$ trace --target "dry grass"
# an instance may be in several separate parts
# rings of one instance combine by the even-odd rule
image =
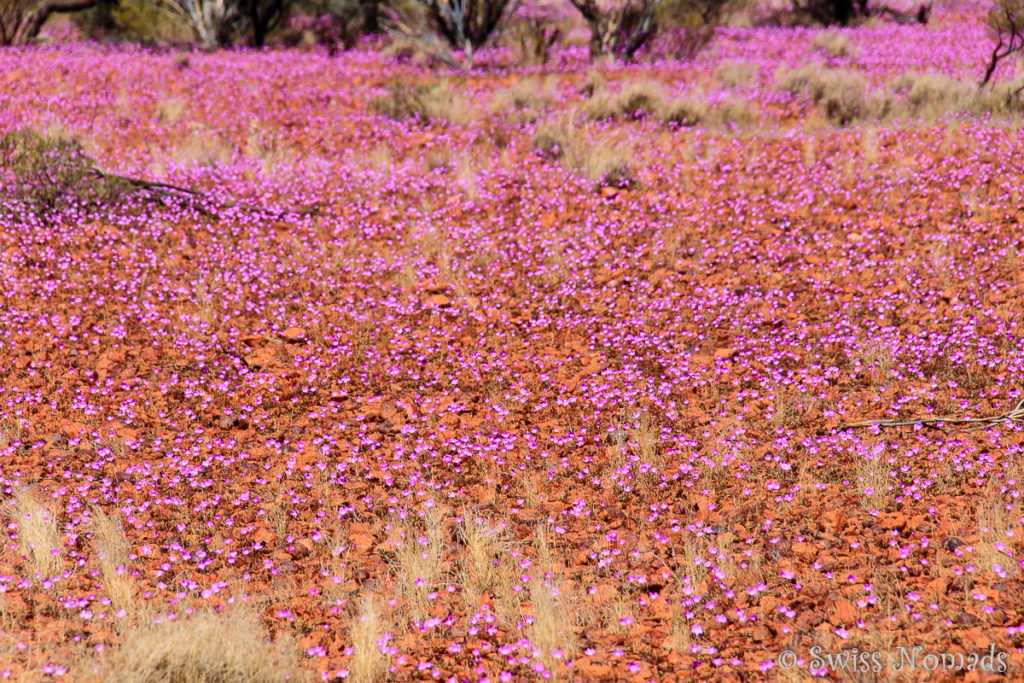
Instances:
[[[976,546],[975,555],[981,569],[1016,576],[1020,575],[1020,565],[1007,552],[1019,553],[1019,544],[1015,536],[1015,529],[1018,525],[1014,517],[1012,504],[1006,503],[996,488],[992,487],[984,498],[979,503],[976,515],[979,531],[979,541]]]
[[[812,64],[792,70],[782,68],[776,75],[776,89],[796,94],[807,94],[829,120],[838,125],[846,125],[860,120],[881,119],[889,115],[890,99],[880,95],[870,95],[866,94],[867,82],[863,75],[856,71],[844,69],[829,69],[820,65]]]
[[[103,584],[114,608],[130,612],[134,608],[133,583],[127,572],[129,560],[129,544],[119,521],[116,517],[107,514],[96,507],[91,514],[93,530],[92,544],[100,563]]]
[[[310,679],[300,669],[291,644],[282,636],[271,642],[258,624],[256,617],[245,607],[237,605],[220,614],[204,610],[186,617],[138,626],[126,634],[120,647],[99,663],[97,672],[101,680],[125,683],[276,683],[287,678],[300,681]]]
[[[662,121],[676,124],[682,127],[690,127],[698,125],[709,118],[710,108],[704,96],[697,92],[677,97],[667,102],[663,107],[660,113],[660,117]]]
[[[973,83],[964,82],[940,73],[910,71],[891,82],[891,90],[903,96],[902,107],[899,115],[930,123],[950,114],[962,114],[977,115],[988,114],[999,117],[1018,116],[1024,109],[1018,91],[1023,84],[1020,80],[996,83],[990,88],[978,90]]]
[[[827,55],[832,58],[855,57],[859,55],[859,50],[851,41],[848,35],[839,31],[833,30],[828,30],[817,34],[811,43],[812,47],[822,50]]]
[[[583,128],[572,121],[572,116],[557,121],[540,123],[535,130],[532,141],[532,146],[547,156],[559,160],[565,167],[579,172],[599,186],[628,187],[636,184],[631,152],[620,144],[603,140],[592,141],[588,139]]]
[[[535,530],[534,545],[537,551],[537,569],[530,581],[531,622],[527,631],[531,644],[541,650],[543,660],[550,670],[556,668],[559,662],[571,657],[576,650],[577,605],[578,601],[574,599],[571,582],[563,581],[562,573],[556,563],[555,556],[544,527],[539,524]]]
[[[591,97],[600,90],[602,89],[605,83],[605,76],[597,69],[589,71],[584,82],[579,91],[583,95],[587,97]]]
[[[554,103],[553,91],[555,82],[552,78],[526,77],[509,87],[496,92],[490,106],[491,111],[495,113],[505,113],[511,110],[517,112],[520,118],[531,121],[536,120],[540,112]]]
[[[188,135],[170,154],[171,158],[176,162],[186,167],[197,166],[210,168],[229,163],[233,157],[234,151],[233,147],[208,130],[202,131],[197,130]]]
[[[958,112],[966,112],[976,108],[980,101],[976,88],[943,74],[932,73],[908,72],[893,81],[891,87],[895,92],[903,95],[904,114],[910,118],[933,121],[946,114]]]
[[[457,533],[465,548],[465,552],[459,563],[459,581],[465,601],[474,608],[479,604],[485,592],[489,591],[496,587],[500,579],[501,556],[507,552],[511,545],[505,527],[493,523],[464,509],[462,513],[463,520],[457,527]]]
[[[861,131],[860,144],[863,159],[867,164],[872,165],[878,162],[879,158],[879,147],[877,131],[874,127],[867,126]]]
[[[891,373],[894,362],[891,348],[884,341],[874,340],[868,340],[862,348],[858,359],[862,365],[862,369],[872,386],[879,386],[891,380]]]
[[[664,106],[664,89],[660,82],[648,80],[628,84],[617,94],[599,88],[584,104],[582,110],[588,120],[595,121],[644,115],[651,116],[658,114]]]
[[[733,131],[747,129],[756,122],[756,115],[750,102],[744,98],[738,97],[728,97],[720,102],[712,111],[712,118],[720,127]]]
[[[62,568],[61,538],[57,526],[56,516],[53,511],[40,502],[30,490],[22,489],[14,492],[14,504],[12,515],[18,526],[18,545],[20,553],[28,562],[32,570],[43,577],[50,577],[58,575]]]
[[[400,81],[394,81],[388,85],[388,94],[372,99],[369,106],[371,112],[397,120],[414,118],[425,123],[436,120],[441,120],[458,124],[467,122],[473,118],[473,113],[469,104],[459,91],[447,80],[442,79],[427,83],[411,83]]]
[[[600,143],[587,148],[576,166],[582,170],[586,176],[597,185],[622,188],[631,187],[637,184],[630,155],[620,150],[617,146],[607,145]]]
[[[399,530],[400,541],[394,544],[394,570],[397,575],[400,594],[405,598],[409,611],[409,616],[415,621],[422,621],[430,615],[432,604],[428,596],[437,590],[443,574],[443,559],[445,547],[445,533],[437,514],[428,514],[423,521],[422,526],[393,520],[393,526]]]
[[[688,651],[693,642],[690,623],[686,618],[684,609],[677,600],[672,600],[669,605],[667,618],[668,624],[668,635],[663,646],[675,652],[684,652]]]
[[[174,97],[162,97],[156,102],[155,109],[155,113],[158,121],[163,124],[172,124],[178,121],[184,114],[187,108],[187,104],[184,100]]]
[[[641,485],[645,487],[651,487],[658,483],[661,460],[660,453],[660,434],[656,424],[645,414],[636,426],[629,430],[629,444],[633,452],[633,461],[636,465],[636,475]]]
[[[374,683],[385,679],[388,668],[388,656],[381,652],[380,641],[385,632],[385,620],[372,594],[367,594],[361,600],[358,615],[352,622],[349,628],[349,637],[353,653],[349,662],[350,679],[355,683]]]
[[[750,62],[745,60],[729,60],[719,64],[714,70],[712,76],[715,81],[724,87],[731,88],[739,87],[748,84],[754,79],[757,74],[757,66]]]
[[[664,90],[660,82],[654,81],[640,81],[631,83],[624,87],[617,98],[616,107],[619,116],[635,116],[639,114],[650,116],[657,114],[664,105]]]
[[[884,510],[891,498],[891,493],[888,489],[890,484],[888,474],[890,468],[882,451],[878,452],[874,451],[860,458],[856,463],[855,476],[862,506],[867,511],[875,510],[880,511]]]

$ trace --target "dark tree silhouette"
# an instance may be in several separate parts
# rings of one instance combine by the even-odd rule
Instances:
[[[1019,51],[1024,49],[1024,0],[998,0],[988,16],[990,30],[996,42],[992,52],[984,75],[978,87],[983,89],[991,80],[999,63],[1007,57]]]

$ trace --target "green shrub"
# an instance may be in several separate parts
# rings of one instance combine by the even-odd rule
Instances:
[[[115,202],[131,188],[122,181],[104,176],[77,141],[56,135],[43,135],[31,129],[18,129],[0,136],[0,172],[6,195],[38,214],[45,215],[73,206],[93,206]]]

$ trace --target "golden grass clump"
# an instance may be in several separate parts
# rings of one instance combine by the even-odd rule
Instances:
[[[385,621],[373,595],[367,594],[361,600],[358,614],[349,626],[349,635],[352,651],[349,667],[350,676],[353,683],[373,683],[384,680],[388,667],[388,656],[382,652],[379,643],[385,631]]]
[[[134,607],[133,586],[132,581],[127,572],[129,560],[129,544],[118,519],[97,508],[92,511],[92,523],[93,527],[92,544],[100,563],[102,580],[104,586],[114,608],[118,610],[130,610]]]
[[[543,109],[551,106],[554,100],[553,90],[554,86],[553,80],[534,77],[526,77],[509,87],[496,91],[490,106],[492,112],[505,112],[512,110],[518,113],[520,117],[531,121],[536,120]]]
[[[550,158],[559,160],[565,167],[580,172],[597,186],[626,187],[634,186],[637,182],[631,156],[618,145],[602,141],[592,142],[585,137],[583,129],[572,122],[571,117],[555,122],[542,122],[535,130],[532,141],[532,147]]]
[[[34,572],[44,577],[56,576],[61,572],[62,564],[61,540],[57,525],[56,515],[39,501],[30,490],[24,489],[14,492],[14,505],[12,515],[18,526],[18,544],[19,550]]]
[[[616,94],[603,89],[596,90],[583,105],[583,112],[588,120],[596,121],[644,115],[652,116],[661,111],[665,99],[663,86],[659,82],[647,80],[629,84]]]
[[[698,125],[708,119],[711,110],[705,98],[700,93],[691,93],[676,97],[665,104],[660,113],[661,120],[668,123],[674,123],[682,127],[690,127]]]
[[[309,678],[301,671],[291,643],[281,636],[271,642],[249,610],[238,604],[223,613],[204,611],[176,619],[140,625],[126,633],[122,645],[99,664],[101,680],[122,683],[154,683],[162,681],[177,683],[277,683],[288,678],[297,682]]]
[[[457,528],[458,535],[465,548],[464,554],[459,563],[459,581],[465,601],[472,606],[478,605],[485,592],[492,590],[499,580],[500,556],[509,549],[510,545],[505,527],[490,522],[467,511],[463,511],[463,519]]]
[[[748,84],[754,79],[757,74],[757,66],[746,60],[728,60],[719,64],[714,70],[712,76],[715,81],[724,87],[731,88],[739,87]]]
[[[780,69],[776,77],[776,89],[796,94],[807,94],[833,124],[843,126],[857,121],[887,118],[893,102],[883,94],[867,93],[867,79],[857,71],[845,69],[830,69],[817,64],[811,64],[795,69]]]
[[[426,619],[430,615],[431,603],[428,595],[436,590],[443,574],[443,558],[445,547],[445,532],[437,515],[428,513],[421,526],[410,523],[397,526],[402,539],[393,545],[394,567],[400,592],[407,602],[411,619],[419,621]]]
[[[847,34],[836,30],[827,30],[817,34],[811,43],[812,47],[822,50],[825,54],[832,58],[855,57],[859,55],[859,50],[852,42]]]
[[[577,649],[577,616],[578,603],[570,593],[571,582],[563,581],[562,573],[556,563],[554,552],[548,540],[546,530],[539,524],[534,533],[534,545],[537,551],[537,569],[530,581],[529,597],[532,606],[528,629],[528,636],[532,645],[541,650],[543,659],[549,667],[555,666],[556,662],[570,657]]]
[[[425,123],[435,120],[441,120],[458,124],[468,122],[472,117],[471,108],[462,94],[447,80],[442,79],[425,83],[410,83],[399,80],[392,80],[387,87],[389,94],[371,99],[369,106],[370,112],[396,120],[403,120],[413,118]]]

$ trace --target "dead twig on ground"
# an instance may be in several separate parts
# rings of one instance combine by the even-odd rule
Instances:
[[[958,418],[951,416],[945,416],[909,419],[905,420],[866,420],[845,424],[838,427],[839,430],[876,426],[883,428],[920,425],[929,426],[934,426],[941,423],[954,425],[961,424],[976,425],[970,429],[981,429],[1006,422],[1024,422],[1024,400],[1020,400],[1013,409],[997,415],[972,418]]]

